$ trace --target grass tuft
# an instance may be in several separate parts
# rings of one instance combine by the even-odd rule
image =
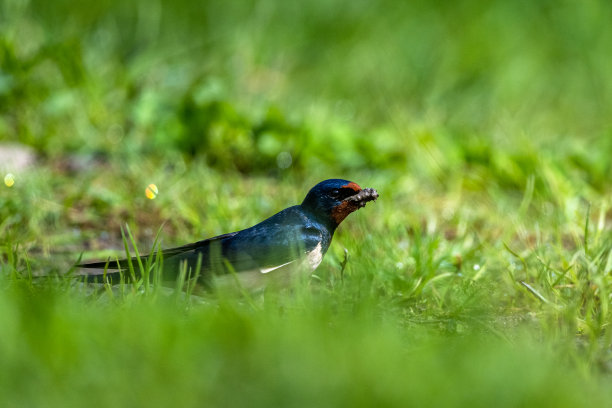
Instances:
[[[461,2],[312,0],[299,5],[268,1],[237,5],[219,1],[100,2],[84,5],[71,1],[5,0],[0,5],[0,180],[10,179],[0,186],[0,406],[8,406],[486,406],[611,406],[612,294],[611,129],[612,2],[553,3],[466,0]],[[378,190],[380,199],[348,217],[336,232],[331,247],[314,275],[285,288],[209,292],[195,284],[202,268],[170,270],[160,250],[248,227],[284,208],[299,203],[312,185],[338,176]],[[80,260],[132,258],[118,285],[111,285],[107,276],[91,286],[70,275]],[[178,274],[177,281],[164,287],[163,277]],[[152,183],[158,193],[144,194]]]

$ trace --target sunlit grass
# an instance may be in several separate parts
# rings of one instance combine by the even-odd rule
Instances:
[[[155,250],[154,236],[148,237],[147,228],[156,229],[164,216],[143,219],[121,238],[121,229],[109,231],[116,204],[136,214],[140,205],[159,204],[158,214],[173,214],[167,225],[187,225],[185,220],[215,189],[212,185],[166,201],[162,189],[156,200],[131,199],[131,187],[116,190],[122,197],[99,215],[88,215],[94,230],[77,236],[80,249],[68,256],[43,255],[34,245],[27,249],[27,231],[2,243],[2,327],[6,327],[0,344],[5,375],[2,384],[4,402],[17,405],[79,405],[93,398],[100,405],[168,404],[195,405],[284,405],[365,406],[374,404],[439,406],[492,405],[577,406],[588,389],[588,400],[606,404],[612,397],[604,385],[610,365],[609,302],[610,234],[601,214],[607,214],[606,202],[577,204],[572,211],[554,207],[546,214],[540,199],[500,195],[445,193],[375,178],[355,181],[379,188],[381,199],[347,218],[336,234],[331,249],[314,277],[291,288],[246,295],[233,292],[209,293],[186,285],[187,278],[165,288],[158,284],[85,285],[73,278],[30,278],[41,271],[39,264],[55,264],[56,272],[66,272],[83,249],[96,247],[100,231],[108,231],[117,257]],[[204,234],[210,235],[244,227],[298,201],[300,189],[293,183],[223,176],[224,186],[216,196],[224,216],[223,224],[214,216],[202,218]],[[178,243],[203,238],[164,226],[159,232],[162,242],[172,239]],[[53,247],[65,239],[61,231],[47,233],[38,245]],[[251,191],[255,183],[262,193],[247,194],[230,204],[229,192]],[[139,275],[148,268],[145,262],[132,265]],[[87,258],[100,256],[96,250],[84,252]],[[502,208],[515,208],[517,212],[503,215]],[[189,174],[197,176],[201,170],[196,167]],[[41,217],[39,228],[48,229]],[[346,247],[349,262],[343,265]]]
[[[5,1],[0,6],[0,150],[6,141],[28,146],[37,154],[19,167],[0,166],[0,406],[609,406],[612,400],[609,382],[612,370],[611,291],[612,257],[610,95],[611,3],[600,0],[577,4],[465,1],[460,3],[422,2],[311,1],[300,5],[266,1],[238,6],[216,1],[102,2],[86,6],[64,1]],[[288,206],[300,203],[311,186],[333,176],[378,189],[380,200],[353,214],[341,225],[324,260],[313,276],[284,289],[210,291],[193,284],[193,271],[181,270],[177,281],[162,285],[163,263],[153,263],[159,250],[248,227]],[[153,257],[131,265],[122,284],[87,284],[70,275],[78,260],[111,259],[149,252]]]

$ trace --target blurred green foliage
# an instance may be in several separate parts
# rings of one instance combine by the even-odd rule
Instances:
[[[478,176],[484,168],[488,179],[507,188],[524,189],[529,175],[542,176],[544,163],[561,164],[563,175],[577,185],[602,191],[612,174],[608,153],[611,149],[612,84],[607,79],[612,63],[612,29],[607,23],[612,16],[610,2],[519,2],[466,0],[461,2],[399,1],[317,1],[306,4],[242,1],[230,4],[222,1],[106,1],[86,5],[62,0],[53,2],[10,0],[2,2],[0,36],[0,110],[4,112],[0,125],[2,138],[29,143],[47,156],[69,151],[166,155],[171,151],[204,158],[215,169],[277,174],[277,155],[287,151],[292,157],[292,170],[309,172],[321,168],[345,171],[360,169],[407,171],[437,182],[451,171]]]
[[[610,201],[612,118],[612,3],[608,1],[407,1],[315,0],[310,2],[155,0],[79,2],[63,0],[3,0],[0,4],[0,142],[18,142],[35,148],[39,158],[33,167],[15,172],[15,185],[0,190],[0,406],[236,405],[267,406],[549,406],[610,405],[612,246]],[[165,247],[244,228],[303,198],[308,188],[324,178],[342,176],[379,190],[381,199],[350,217],[336,233],[331,249],[307,286],[254,299],[214,297],[184,299],[180,290],[167,297],[140,292],[137,286],[99,293],[70,279],[31,280],[31,274],[65,273],[84,250],[86,257],[115,256],[122,246],[120,227],[128,221],[145,253],[160,224]],[[144,198],[144,188],[153,181],[160,189],[155,201]],[[344,247],[349,251],[349,261],[343,270]]]
[[[379,317],[392,318],[390,313],[361,297],[365,304],[351,303],[350,297],[295,294],[276,303],[267,299],[265,308],[255,310],[226,299],[213,307],[195,306],[185,308],[185,304],[164,297],[154,302],[130,294],[120,309],[109,298],[86,299],[78,289],[49,284],[44,288],[29,288],[23,284],[12,287],[0,301],[0,322],[5,328],[0,345],[2,402],[10,406],[29,406],[160,407],[176,404],[186,407],[216,406],[353,407],[385,406],[460,407],[516,406],[571,407],[585,405],[606,405],[611,395],[605,383],[589,382],[568,361],[521,334],[510,342],[483,331],[462,330],[431,341],[437,322],[433,320],[427,325],[411,324],[399,331],[394,321],[383,321]],[[569,343],[555,345],[562,350],[571,350]]]

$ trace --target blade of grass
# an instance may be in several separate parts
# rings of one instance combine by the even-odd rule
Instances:
[[[547,299],[542,295],[534,288],[530,285],[524,281],[519,281],[520,284],[524,287],[534,296],[543,303],[550,305],[556,308],[560,308],[560,307]]]
[[[156,254],[158,255],[161,253],[155,249],[159,247],[159,241],[162,229],[164,225],[163,223],[158,229],[153,242],[152,249],[148,256],[147,256],[144,268],[145,293],[149,294],[149,287],[150,275]],[[155,275],[153,279],[155,282]]]
[[[133,282],[136,282],[135,270],[133,265],[132,258],[129,248],[128,241],[125,234],[123,227],[121,227],[121,231],[122,239],[126,256],[126,260],[128,264],[128,270],[131,278]],[[117,260],[117,265],[120,270],[120,266],[118,258]]]
[[[201,272],[202,260],[202,254],[200,253],[197,258],[195,272],[193,277],[188,280],[187,285],[186,292],[187,298],[190,298],[194,289],[197,284]]]
[[[128,223],[125,226],[126,231],[135,253],[135,258],[137,262],[141,280],[143,283],[146,295],[149,291],[150,280],[149,282],[149,270],[144,267],[136,242],[130,229]]]
[[[188,268],[187,262],[186,261],[182,261],[179,266],[179,271],[176,282],[175,283],[175,301],[178,302],[180,297],[181,297],[187,274]]]
[[[233,277],[234,282],[240,293],[245,299],[249,305],[256,310],[260,309],[256,304],[248,291],[244,287],[241,283],[237,273],[233,267],[225,257],[223,260],[224,264],[227,269],[228,273]]]
[[[585,222],[584,227],[584,243],[583,241],[585,255],[588,256],[589,252],[589,227],[590,221],[591,203],[589,202],[587,206],[587,210]]]

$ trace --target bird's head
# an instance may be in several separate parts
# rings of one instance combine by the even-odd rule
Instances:
[[[365,206],[368,201],[372,201],[378,199],[378,194],[376,190],[371,188],[362,189],[358,184],[347,180],[337,179],[330,179],[321,182],[314,186],[308,193],[302,204],[303,207],[328,223],[335,228],[351,213]]]

